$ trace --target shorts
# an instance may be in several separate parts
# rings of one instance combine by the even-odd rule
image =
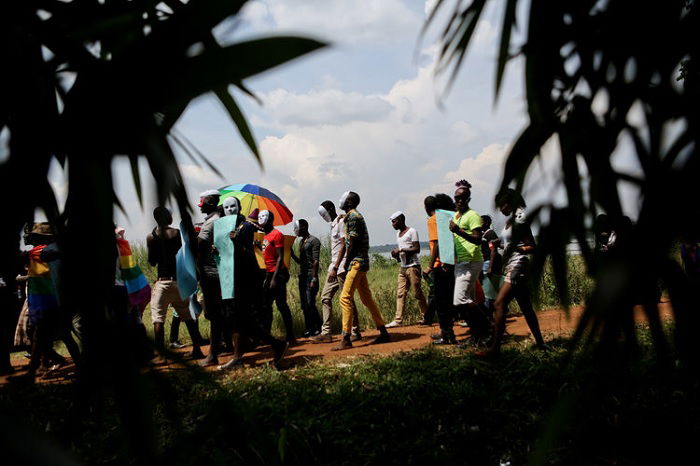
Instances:
[[[159,279],[153,284],[150,304],[151,308],[152,323],[164,323],[169,305],[172,305],[181,320],[184,321],[191,320],[191,315],[189,311],[189,307],[188,300],[181,300],[176,280],[163,280]]]
[[[454,268],[455,284],[453,299],[453,305],[457,306],[461,305],[470,304],[476,302],[475,286],[483,267],[483,261],[475,261],[471,262],[465,262],[456,264]]]
[[[504,269],[504,281],[512,285],[513,286],[525,283],[527,277],[526,273],[529,265],[529,260],[527,256],[521,255],[523,256],[514,257],[509,260]]]

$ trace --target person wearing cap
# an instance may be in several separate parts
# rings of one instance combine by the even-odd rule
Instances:
[[[153,215],[157,225],[148,236],[146,240],[149,264],[157,268],[157,279],[153,285],[150,306],[152,321],[154,329],[154,338],[156,349],[163,354],[165,349],[164,344],[165,335],[164,324],[169,305],[177,312],[177,318],[173,317],[173,321],[184,321],[192,341],[192,351],[190,355],[192,359],[200,359],[204,357],[199,346],[201,338],[199,332],[197,320],[191,317],[188,300],[181,299],[176,276],[176,254],[182,246],[180,231],[170,226],[173,220],[171,212],[163,206],[154,208]]]
[[[217,267],[213,253],[214,229],[214,222],[220,218],[217,206],[220,198],[220,193],[215,190],[209,190],[200,194],[199,210],[206,216],[201,229],[198,234],[197,243],[197,263],[199,271],[200,283],[204,299],[204,315],[210,322],[210,340],[209,353],[206,358],[202,361],[201,366],[207,366],[218,365],[218,354],[220,354],[224,328],[221,291]]]
[[[313,343],[327,343],[332,342],[331,327],[333,297],[344,285],[346,274],[345,263],[344,216],[337,214],[335,206],[332,201],[326,200],[318,207],[319,215],[330,224],[331,258],[325,284],[322,291],[323,322],[320,335],[310,338]],[[362,337],[359,328],[359,322],[357,308],[353,299],[351,303],[353,318],[351,341],[360,341]]]
[[[295,235],[301,239],[300,252],[298,259],[294,254],[292,256],[299,265],[298,285],[301,305],[304,316],[306,329],[303,337],[314,337],[320,334],[322,322],[316,304],[316,299],[319,289],[319,284],[318,271],[319,267],[321,243],[319,239],[309,233],[308,226],[308,222],[304,219],[295,220],[294,227]]]
[[[332,349],[336,351],[352,348],[351,336],[353,317],[353,309],[352,305],[354,292],[358,291],[362,302],[368,309],[380,333],[378,337],[373,340],[371,344],[378,344],[390,342],[390,337],[388,333],[381,314],[371,292],[367,278],[367,272],[370,266],[369,257],[369,237],[367,227],[364,218],[356,209],[360,202],[360,197],[357,193],[349,191],[343,194],[339,202],[340,208],[346,212],[345,221],[345,240],[346,244],[345,265],[347,273],[340,299],[340,303],[343,311],[343,335],[340,345]]]
[[[390,216],[391,225],[397,232],[397,248],[393,249],[391,254],[400,264],[397,286],[396,311],[394,320],[385,326],[389,328],[402,326],[407,294],[410,287],[413,291],[414,298],[418,301],[422,319],[420,324],[429,325],[427,321],[428,305],[421,284],[421,272],[419,256],[420,246],[418,234],[415,229],[406,225],[405,216],[400,210]]]
[[[292,315],[287,302],[287,284],[289,280],[289,272],[284,263],[284,235],[278,230],[274,228],[274,213],[264,210],[259,213],[258,222],[265,234],[262,246],[266,273],[263,285],[263,304],[264,308],[262,318],[266,330],[270,331],[272,323],[272,306],[275,302],[282,317],[286,332],[286,339],[289,344],[295,344]]]

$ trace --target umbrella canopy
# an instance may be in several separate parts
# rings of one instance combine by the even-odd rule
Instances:
[[[235,184],[218,189],[221,194],[219,205],[223,204],[224,200],[229,197],[236,197],[240,201],[241,207],[241,214],[247,216],[255,209],[264,210],[268,210],[274,214],[274,225],[279,226],[286,225],[292,221],[293,215],[281,199],[269,190],[253,184]]]

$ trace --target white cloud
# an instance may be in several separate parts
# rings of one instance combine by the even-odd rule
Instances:
[[[179,167],[184,180],[185,179],[191,184],[195,186],[201,185],[209,187],[205,189],[211,189],[216,186],[220,186],[222,182],[221,178],[208,168],[204,166],[199,166],[192,164],[179,164]]]
[[[244,18],[254,27],[273,25],[277,32],[312,32],[317,35],[335,42],[357,42],[372,43],[376,45],[400,42],[408,35],[416,36],[422,19],[403,2],[399,0],[365,0],[359,3],[351,0],[319,0],[287,1],[277,0],[275,1],[254,1],[244,9]]]
[[[347,123],[355,121],[376,121],[388,115],[393,106],[386,100],[378,96],[366,95],[356,92],[344,92],[334,89],[329,89],[301,94],[293,93],[283,89],[278,89],[260,96],[269,112],[283,125],[302,126],[325,125],[334,125]]]
[[[492,79],[487,79],[495,64],[482,53],[471,54],[442,110],[437,106],[437,96],[442,90],[434,75],[435,46],[429,46],[420,58],[422,66],[408,65],[414,57],[415,42],[423,17],[396,0],[363,2],[362,8],[337,0],[322,2],[252,2],[246,10],[246,21],[255,27],[273,29],[276,34],[291,28],[346,42],[334,48],[350,67],[390,41],[396,47],[377,54],[377,61],[361,63],[374,67],[365,82],[357,84],[331,67],[314,66],[316,61],[309,59],[309,67],[293,66],[275,73],[264,92],[259,93],[264,106],[253,106],[245,99],[240,99],[258,140],[266,171],[260,172],[219,106],[204,98],[189,107],[177,129],[187,135],[225,175],[225,182],[206,169],[197,168],[183,158],[182,172],[193,200],[199,191],[229,182],[248,182],[262,185],[281,197],[298,218],[308,218],[313,234],[324,235],[328,227],[317,214],[317,205],[326,198],[336,202],[343,191],[356,189],[362,197],[361,210],[367,219],[373,245],[394,241],[394,233],[387,219],[392,212],[400,209],[425,240],[423,197],[438,191],[452,193],[455,179],[466,177],[474,184],[474,207],[484,213],[492,211],[493,197],[507,143],[523,123],[520,87],[505,82],[498,112],[493,109]],[[389,56],[404,55],[403,61],[383,58]],[[150,229],[150,218],[143,222]]]
[[[454,144],[458,145],[462,145],[468,143],[472,141],[478,136],[478,132],[473,126],[466,122],[462,120],[458,120],[451,125],[449,130],[449,134]]]

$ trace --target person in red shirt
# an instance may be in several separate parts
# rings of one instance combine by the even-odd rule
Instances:
[[[266,271],[266,276],[263,285],[263,317],[265,321],[265,327],[269,332],[272,322],[272,303],[276,303],[278,310],[282,316],[286,332],[286,340],[291,344],[296,342],[294,335],[292,318],[290,309],[287,303],[287,292],[286,287],[289,280],[289,272],[284,263],[284,235],[278,230],[273,228],[274,218],[274,213],[264,210],[259,213],[258,222],[265,234],[262,247]]]

